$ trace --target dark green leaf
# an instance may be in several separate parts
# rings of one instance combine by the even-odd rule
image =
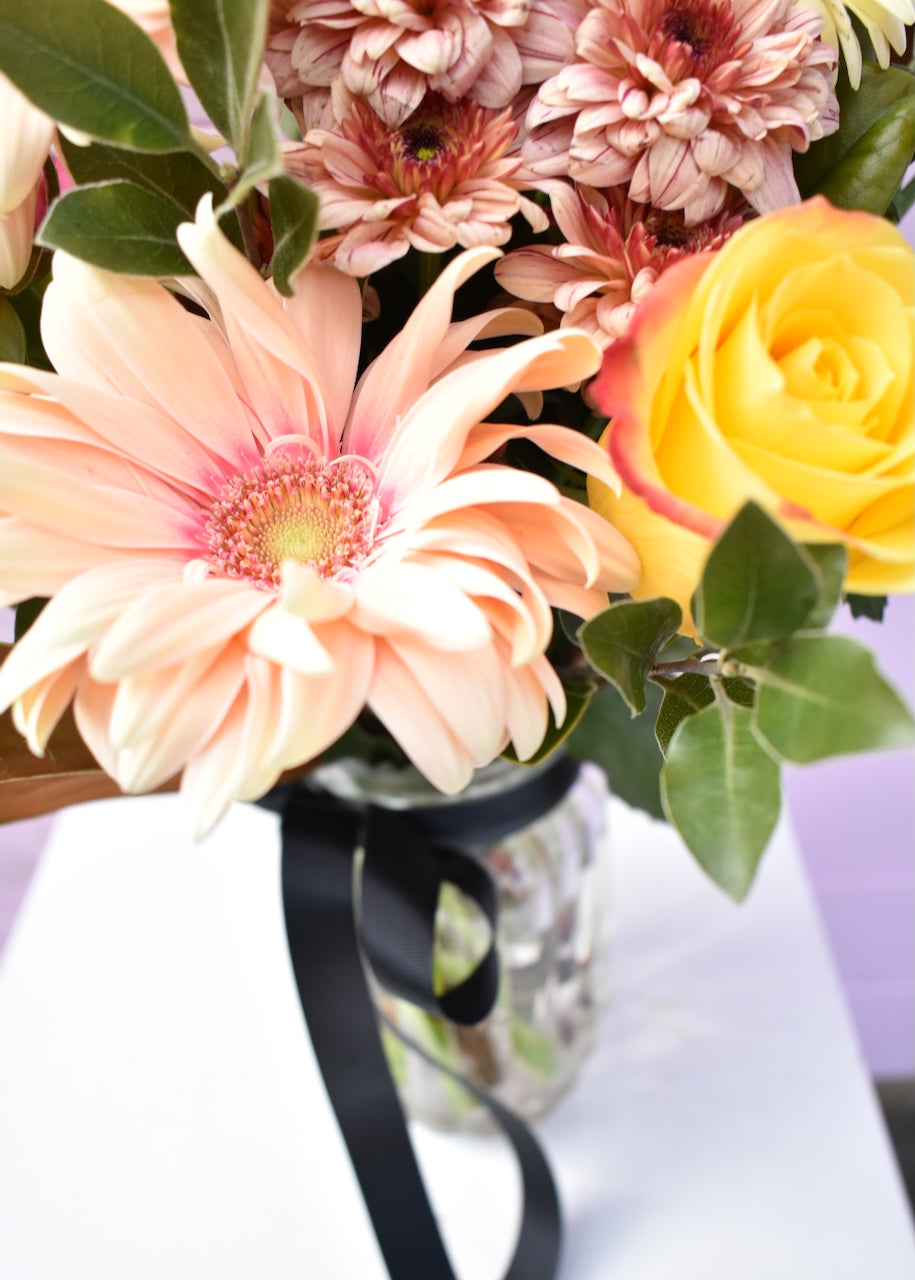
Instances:
[[[712,644],[729,650],[753,642],[781,637],[802,626],[819,598],[819,578],[809,558],[759,505],[749,501],[738,513],[713,546],[691,605],[699,634]]]
[[[758,681],[755,728],[778,755],[795,763],[805,763],[836,755],[871,750],[906,747],[915,742],[915,725],[910,712],[894,689],[876,671],[872,652],[847,637],[827,635],[796,635],[780,646],[766,667],[753,672]]]
[[[647,710],[633,721],[629,709],[615,688],[607,685],[594,695],[584,715],[566,743],[568,751],[578,759],[591,760],[604,769],[614,794],[628,804],[660,819],[664,817],[660,799],[659,778],[662,758],[654,733],[653,723],[661,698],[660,691],[650,684],[647,689]]]
[[[196,155],[185,151],[156,154],[125,150],[99,143],[79,147],[61,136],[60,146],[70,174],[78,184],[90,184],[116,180],[125,180],[175,205],[182,213],[181,221],[193,221],[200,198],[206,193],[212,193],[216,207],[227,198],[227,189],[213,171]],[[230,212],[220,222],[221,228],[239,249],[244,248],[235,214]]]
[[[268,0],[170,0],[171,18],[181,63],[208,117],[227,139],[239,157],[243,160],[249,120],[262,61],[269,5]]]
[[[277,290],[286,297],[292,294],[292,278],[306,260],[316,234],[317,224],[318,200],[313,192],[288,175],[272,177],[269,184],[269,198],[274,237],[273,277]]]
[[[177,244],[176,229],[186,218],[177,206],[148,190],[124,181],[115,181],[74,188],[55,201],[39,234],[40,243],[59,249],[110,271],[128,275],[157,276],[190,275],[193,270]]]
[[[664,693],[655,728],[655,733],[661,750],[666,753],[672,736],[681,720],[699,711],[714,701],[714,692],[709,677],[692,672],[663,683]],[[741,678],[728,678],[721,681],[724,691],[731,700],[741,706],[752,707],[754,702],[754,688]]]
[[[913,75],[899,67],[880,68],[872,64],[864,64],[859,90],[852,90],[844,73],[838,88],[840,126],[837,132],[813,144],[805,155],[795,155],[795,172],[802,195],[822,194],[837,206],[848,209],[861,209],[881,215],[887,210],[903,179],[915,149],[915,100]]]
[[[824,544],[804,544],[804,550],[814,563],[818,577],[818,599],[813,609],[803,623],[805,629],[825,628],[833,616],[842,598],[842,590],[847,564],[847,551],[842,544]]]
[[[23,364],[27,354],[27,339],[24,327],[14,306],[5,298],[0,295],[0,361]]]
[[[741,707],[716,702],[683,720],[673,735],[661,776],[662,802],[669,821],[675,826],[702,867],[721,888],[738,901],[745,897],[778,818],[780,806],[779,766],[754,737],[751,712]]]
[[[103,0],[35,0],[0,0],[0,69],[41,109],[64,125],[119,145],[144,151],[167,151],[192,146],[187,115],[177,86],[154,43],[126,15]]]
[[[586,678],[569,681],[564,684],[567,704],[567,713],[562,725],[557,726],[551,710],[547,731],[541,744],[534,755],[521,762],[510,744],[502,754],[503,758],[527,765],[534,765],[547,758],[572,734],[585,712],[594,693],[594,684]]]
[[[616,685],[635,715],[646,707],[645,685],[648,674],[661,651],[676,633],[682,619],[682,612],[674,601],[661,598],[642,602],[627,600],[617,601],[583,625],[578,634],[582,649],[591,665]]]
[[[27,347],[25,362],[34,368],[53,369],[41,343],[40,326],[41,302],[43,287],[37,286],[33,281],[33,285],[9,300],[16,311],[23,326],[26,337]]]
[[[846,602],[854,618],[862,617],[879,622],[883,621],[888,601],[886,596],[867,596],[851,593],[846,596]]]
[[[17,642],[33,624],[47,603],[47,598],[34,597],[28,600],[20,602],[15,608],[14,638]]]

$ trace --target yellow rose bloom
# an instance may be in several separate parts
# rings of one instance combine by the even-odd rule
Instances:
[[[609,349],[593,389],[594,402],[611,420],[603,438],[625,486],[620,498],[596,481],[589,484],[589,500],[636,547],[644,569],[635,598],[670,597],[679,601],[689,625],[689,605],[712,540],[748,498],[765,507],[798,541],[843,541],[850,555],[845,590],[866,594],[910,592],[915,588],[915,417],[913,405],[913,253],[898,230],[884,219],[861,212],[840,211],[820,197],[747,223],[715,254],[696,255],[666,272],[640,307],[628,335]]]

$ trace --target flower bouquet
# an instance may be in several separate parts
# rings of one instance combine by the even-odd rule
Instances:
[[[913,718],[862,646],[825,630],[840,604],[879,617],[889,594],[913,591],[913,255],[894,224],[913,202],[912,0],[509,0],[380,5],[371,0],[49,0],[0,3],[0,579],[0,604],[16,607],[16,639],[0,666],[0,820],[22,817],[85,798],[179,787],[191,830],[202,837],[236,800],[256,800],[334,760],[412,766],[443,796],[458,796],[498,756],[555,779],[550,761],[585,760],[604,769],[617,793],[672,823],[705,871],[735,899],[746,895],[778,816],[780,765],[912,743]],[[490,892],[473,869],[433,858],[397,815],[374,816],[362,938],[378,976],[458,1021],[475,1022],[496,990],[485,964],[445,992],[401,967],[399,917],[369,908],[413,893],[428,954],[441,882],[457,883],[494,919]],[[301,940],[293,882],[303,867],[318,897],[335,876],[342,918],[353,913],[348,882],[313,844],[354,843],[353,815],[333,797],[297,788],[285,807],[289,851],[287,921],[300,988],[314,954]],[[519,822],[545,811],[544,791],[524,785]],[[502,1114],[524,1159],[530,1136]]]

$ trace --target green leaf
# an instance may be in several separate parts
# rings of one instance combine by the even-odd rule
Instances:
[[[0,297],[0,361],[23,364],[26,360],[27,352],[27,339],[25,329],[14,306],[5,297]]]
[[[753,642],[781,637],[802,626],[817,603],[821,586],[811,560],[755,502],[748,502],[738,513],[713,546],[691,605],[699,634],[715,646],[730,649]]]
[[[0,0],[0,69],[39,108],[63,124],[97,138],[142,151],[166,151],[193,146],[186,112],[177,86],[156,46],[132,20],[104,0],[33,0]]]
[[[649,673],[661,651],[677,632],[682,620],[682,611],[674,601],[663,598],[640,602],[628,600],[617,601],[583,625],[579,632],[579,642],[589,662],[619,689],[635,716],[644,709],[646,704],[645,684]]]
[[[767,666],[752,672],[757,680],[756,730],[781,758],[797,763],[805,763],[840,754],[906,747],[915,742],[915,721],[899,695],[876,670],[873,653],[859,643],[844,636],[796,635],[777,649]]]
[[[272,265],[274,285],[283,296],[292,296],[292,277],[306,260],[316,234],[317,226],[318,200],[313,192],[288,175],[272,177],[269,184],[269,198],[275,245]]]
[[[803,550],[814,563],[818,579],[818,600],[802,625],[806,630],[827,627],[842,598],[842,590],[847,564],[847,551],[842,544],[803,544]]]
[[[250,115],[256,91],[266,36],[269,0],[171,0],[170,11],[179,57],[190,82],[209,118],[230,143],[239,158],[243,159]]]
[[[661,684],[665,691],[655,726],[655,734],[662,752],[667,753],[672,736],[680,722],[687,717],[696,713],[716,700],[710,677],[691,672]],[[728,678],[721,681],[722,688],[731,701],[746,708],[754,705],[754,688],[741,678]]]
[[[246,152],[244,168],[232,187],[224,207],[237,206],[247,199],[257,186],[283,173],[283,163],[276,127],[276,103],[265,94],[258,103],[252,117]]]
[[[182,212],[181,221],[193,221],[200,198],[210,192],[217,207],[226,200],[228,190],[216,175],[197,155],[186,151],[155,154],[125,150],[99,143],[79,147],[61,136],[59,144],[68,169],[77,184],[93,184],[115,180],[125,180],[169,202]],[[229,239],[242,251],[243,245],[236,217],[231,212],[221,219],[220,226]]]
[[[858,618],[862,617],[879,622],[883,621],[888,601],[887,596],[867,596],[851,593],[846,596],[846,602],[853,617]]]
[[[77,257],[113,272],[129,275],[162,277],[193,274],[193,270],[177,243],[176,230],[186,217],[175,204],[129,182],[117,180],[75,188],[55,201],[39,233],[39,242],[51,248],[62,249]]]
[[[752,713],[746,709],[717,701],[682,721],[673,736],[661,775],[662,802],[669,821],[674,825],[701,866],[718,885],[739,902],[745,896],[753,880],[760,859],[778,820],[780,805],[779,766],[757,741],[752,728]]]
[[[572,734],[585,712],[594,693],[594,684],[588,679],[578,678],[564,682],[567,707],[566,717],[561,725],[557,725],[550,709],[548,728],[541,744],[534,755],[521,762],[513,748],[510,744],[502,753],[503,758],[527,765],[534,765],[549,757]]]
[[[795,155],[795,172],[801,194],[805,197],[818,193],[827,197],[833,204],[846,209],[861,209],[881,215],[886,212],[904,177],[915,149],[915,100],[913,75],[895,65],[884,70],[872,64],[864,64],[859,90],[853,90],[843,73],[838,90],[840,126],[837,132],[813,144],[805,155]]]
[[[647,708],[644,714],[632,721],[629,709],[614,686],[606,686],[596,693],[566,744],[568,751],[577,759],[592,761],[604,769],[614,795],[631,806],[642,810],[659,819],[664,818],[660,797],[659,776],[663,760],[654,733],[654,718],[661,701],[660,691],[653,685],[647,687]]]
[[[15,609],[14,637],[17,642],[33,624],[48,602],[46,598],[33,597],[18,604]]]

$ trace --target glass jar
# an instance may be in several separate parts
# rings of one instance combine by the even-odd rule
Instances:
[[[606,995],[606,947],[608,930],[607,785],[602,769],[585,762],[566,793],[553,806],[525,826],[483,844],[460,846],[484,861],[496,883],[499,905],[497,940],[501,972],[499,995],[491,1015],[473,1027],[458,1026],[391,996],[373,982],[373,997],[388,1021],[431,1056],[482,1087],[527,1120],[538,1117],[569,1086],[591,1045],[594,1025]],[[533,768],[499,760],[479,771],[461,796],[441,796],[416,770],[347,759],[318,769],[310,780],[346,801],[395,809],[472,803],[524,784],[553,764],[553,758]],[[488,1112],[471,1094],[406,1046],[396,1034],[384,1026],[383,1037],[390,1067],[408,1114],[440,1128],[488,1128]],[[437,991],[460,981],[489,946],[489,927],[476,906],[454,886],[444,886],[436,915],[435,975]]]

